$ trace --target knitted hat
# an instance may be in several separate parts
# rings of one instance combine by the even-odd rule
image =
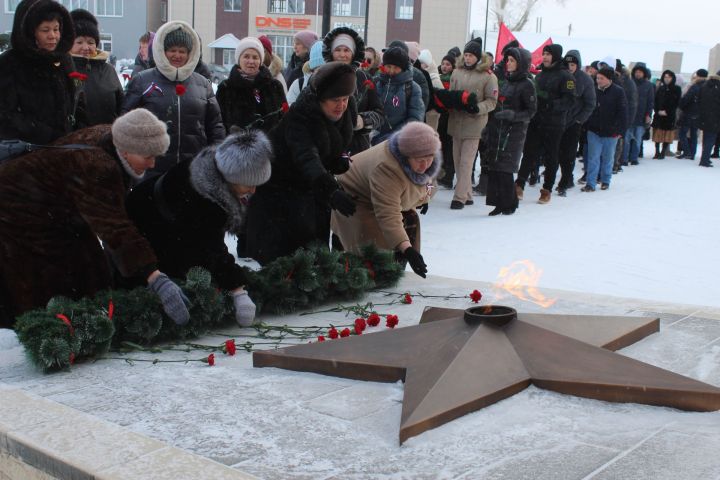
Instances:
[[[383,65],[392,65],[396,66],[400,68],[404,71],[408,70],[409,64],[409,58],[407,52],[403,49],[399,47],[389,47],[384,51],[382,61]]]
[[[448,54],[449,55],[447,55],[443,57],[441,62],[444,61],[448,61],[455,69],[456,56]]]
[[[418,42],[411,41],[409,42],[405,42],[408,48],[408,55],[410,59],[413,63],[417,60],[420,53],[420,46]]]
[[[350,35],[346,34],[339,34],[335,36],[332,42],[331,51],[333,51],[339,46],[344,46],[351,50],[354,54],[356,50],[356,45],[354,39]]]
[[[183,47],[187,48],[188,52],[191,52],[193,47],[193,39],[191,35],[180,27],[175,30],[171,31],[166,34],[163,45],[164,50],[166,51],[173,47]]]
[[[113,143],[119,151],[132,153],[147,156],[160,156],[166,152],[170,144],[170,138],[167,132],[167,125],[156,117],[153,113],[143,108],[137,108],[117,118],[112,125],[111,130]]]
[[[563,59],[563,47],[558,44],[551,44],[549,45],[545,45],[542,50],[543,53],[547,52],[551,54],[552,59],[552,63],[555,63]]]
[[[419,54],[417,58],[417,59],[421,64],[430,65],[433,63],[433,59],[432,55],[430,51],[426,49],[423,49]]]
[[[607,66],[600,68],[598,71],[598,75],[602,75],[606,78],[612,81],[613,80],[615,79],[615,72],[612,67]]]
[[[580,53],[576,50],[571,50],[569,51],[568,51],[564,58],[564,63],[566,64],[573,63],[577,65],[577,66],[581,66],[581,62],[579,54]]]
[[[455,46],[457,47],[452,47],[447,53],[447,55],[453,56],[456,58],[462,56],[462,53],[459,47]]]
[[[70,14],[74,25],[76,38],[79,37],[90,37],[94,39],[97,46],[100,46],[100,39],[97,19],[89,11],[82,9],[75,9]]]
[[[312,31],[308,30],[303,30],[298,32],[294,35],[294,39],[302,44],[309,50],[312,46],[318,39],[318,37],[316,33]]]
[[[481,59],[484,52],[482,48],[482,42],[480,38],[469,41],[464,48],[463,53],[470,53],[474,55],[479,61]]]
[[[236,65],[239,61],[239,59],[243,52],[248,49],[253,49],[259,53],[261,65],[264,61],[264,46],[258,38],[249,36],[240,40],[235,50],[235,59]]]
[[[320,65],[313,73],[310,79],[310,84],[314,89],[319,100],[334,98],[353,95],[356,89],[357,84],[357,80],[354,68],[351,65],[336,61]]]
[[[708,72],[706,69],[700,69],[695,72],[697,77],[702,78],[707,78],[709,73]]]
[[[309,67],[312,71],[324,63],[323,50],[323,41],[316,41],[312,46],[310,50],[309,63]]]
[[[260,185],[268,181],[271,175],[271,169],[272,147],[265,133],[260,130],[254,129],[249,131],[243,130],[238,133],[228,135],[215,151],[215,162],[218,170],[226,181],[233,184],[245,186],[255,186]]]
[[[397,134],[397,144],[401,154],[409,158],[425,157],[431,155],[435,155],[441,147],[441,143],[438,134],[433,128],[422,122],[413,121],[406,124]]]
[[[273,51],[272,41],[265,35],[261,35],[258,39],[261,43],[266,51],[271,55],[272,55]]]

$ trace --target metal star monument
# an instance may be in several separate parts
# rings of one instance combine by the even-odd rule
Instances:
[[[254,367],[275,367],[368,381],[389,382],[404,381],[405,386],[399,438],[401,444],[411,437],[511,396],[531,385],[561,393],[614,402],[630,402],[696,411],[720,411],[720,388],[614,353],[618,349],[628,346],[659,330],[659,319],[637,317],[534,314],[516,314],[513,309],[499,306],[467,309],[426,308],[419,325],[331,341],[253,352]],[[490,315],[483,315],[478,308],[495,309]]]

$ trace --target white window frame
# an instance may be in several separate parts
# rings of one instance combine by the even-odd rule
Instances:
[[[233,4],[231,9],[227,9],[226,4],[227,0],[223,0],[224,6],[224,11],[227,12],[241,12],[242,10],[242,0],[230,0],[232,4]]]
[[[162,22],[167,22],[168,20],[168,2],[166,1],[161,1],[160,4],[160,18]]]
[[[267,34],[272,43],[273,47],[273,53],[282,59],[284,65],[287,65],[292,56],[294,43],[294,37],[291,35],[273,35]]]
[[[223,66],[224,66],[229,69],[235,64],[235,57],[234,59],[235,50],[233,49],[222,49],[223,59]]]
[[[91,0],[56,0],[60,3],[69,11],[77,9],[84,9],[90,11],[90,4]]]
[[[396,0],[395,11],[395,19],[402,20],[413,20],[414,16],[414,0]]]
[[[16,2],[15,7],[11,9],[10,2],[13,0],[5,0],[4,3],[4,12],[8,14],[12,14],[16,12],[17,7],[20,2],[20,0],[16,0]]]
[[[268,13],[274,14],[305,14],[305,0],[268,0]]]
[[[366,4],[365,0],[332,0],[332,16],[341,16],[364,17]]]
[[[97,46],[98,50],[109,52],[112,52],[112,46],[113,42],[111,33],[102,32],[100,35],[100,44]],[[105,45],[109,45],[109,48],[105,48]]]
[[[124,16],[124,0],[95,0],[95,17],[113,17],[118,18]],[[108,13],[100,14],[99,4],[103,4],[105,7],[105,12],[107,12],[107,8],[108,4],[111,4],[113,8],[113,14],[106,14]],[[118,3],[120,6],[120,14],[117,13],[117,9]]]

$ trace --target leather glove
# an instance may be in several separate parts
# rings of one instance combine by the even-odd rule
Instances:
[[[346,217],[350,217],[355,213],[356,209],[356,205],[354,200],[349,194],[342,190],[338,188],[331,196],[329,200],[330,207]]]
[[[233,298],[233,302],[235,309],[235,318],[240,327],[247,327],[253,324],[256,312],[256,306],[245,290],[232,294]]]
[[[425,203],[421,205],[416,208],[420,211],[420,214],[425,215],[427,212],[429,208],[429,203]]]
[[[507,121],[511,122],[514,120],[515,116],[515,111],[506,109],[495,113],[494,116],[495,119],[501,121]]]
[[[342,174],[348,171],[350,167],[351,159],[347,153],[343,153],[342,155],[334,159],[327,162],[325,166],[328,172],[337,175]]]
[[[403,254],[407,260],[410,265],[412,269],[415,273],[423,278],[426,278],[427,267],[421,254],[416,250],[412,247],[408,247]]]
[[[160,273],[147,287],[159,296],[164,312],[178,325],[184,325],[189,321],[190,317],[188,309],[189,301],[178,285],[168,278],[164,273]]]

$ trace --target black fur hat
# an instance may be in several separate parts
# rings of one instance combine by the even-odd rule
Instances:
[[[98,46],[100,45],[100,39],[97,19],[89,11],[82,9],[77,9],[70,12],[71,18],[72,18],[75,30],[75,38],[83,36],[93,38]]]
[[[384,65],[393,65],[401,68],[403,71],[408,70],[410,63],[408,54],[406,50],[400,47],[395,46],[385,49],[382,59]]]

